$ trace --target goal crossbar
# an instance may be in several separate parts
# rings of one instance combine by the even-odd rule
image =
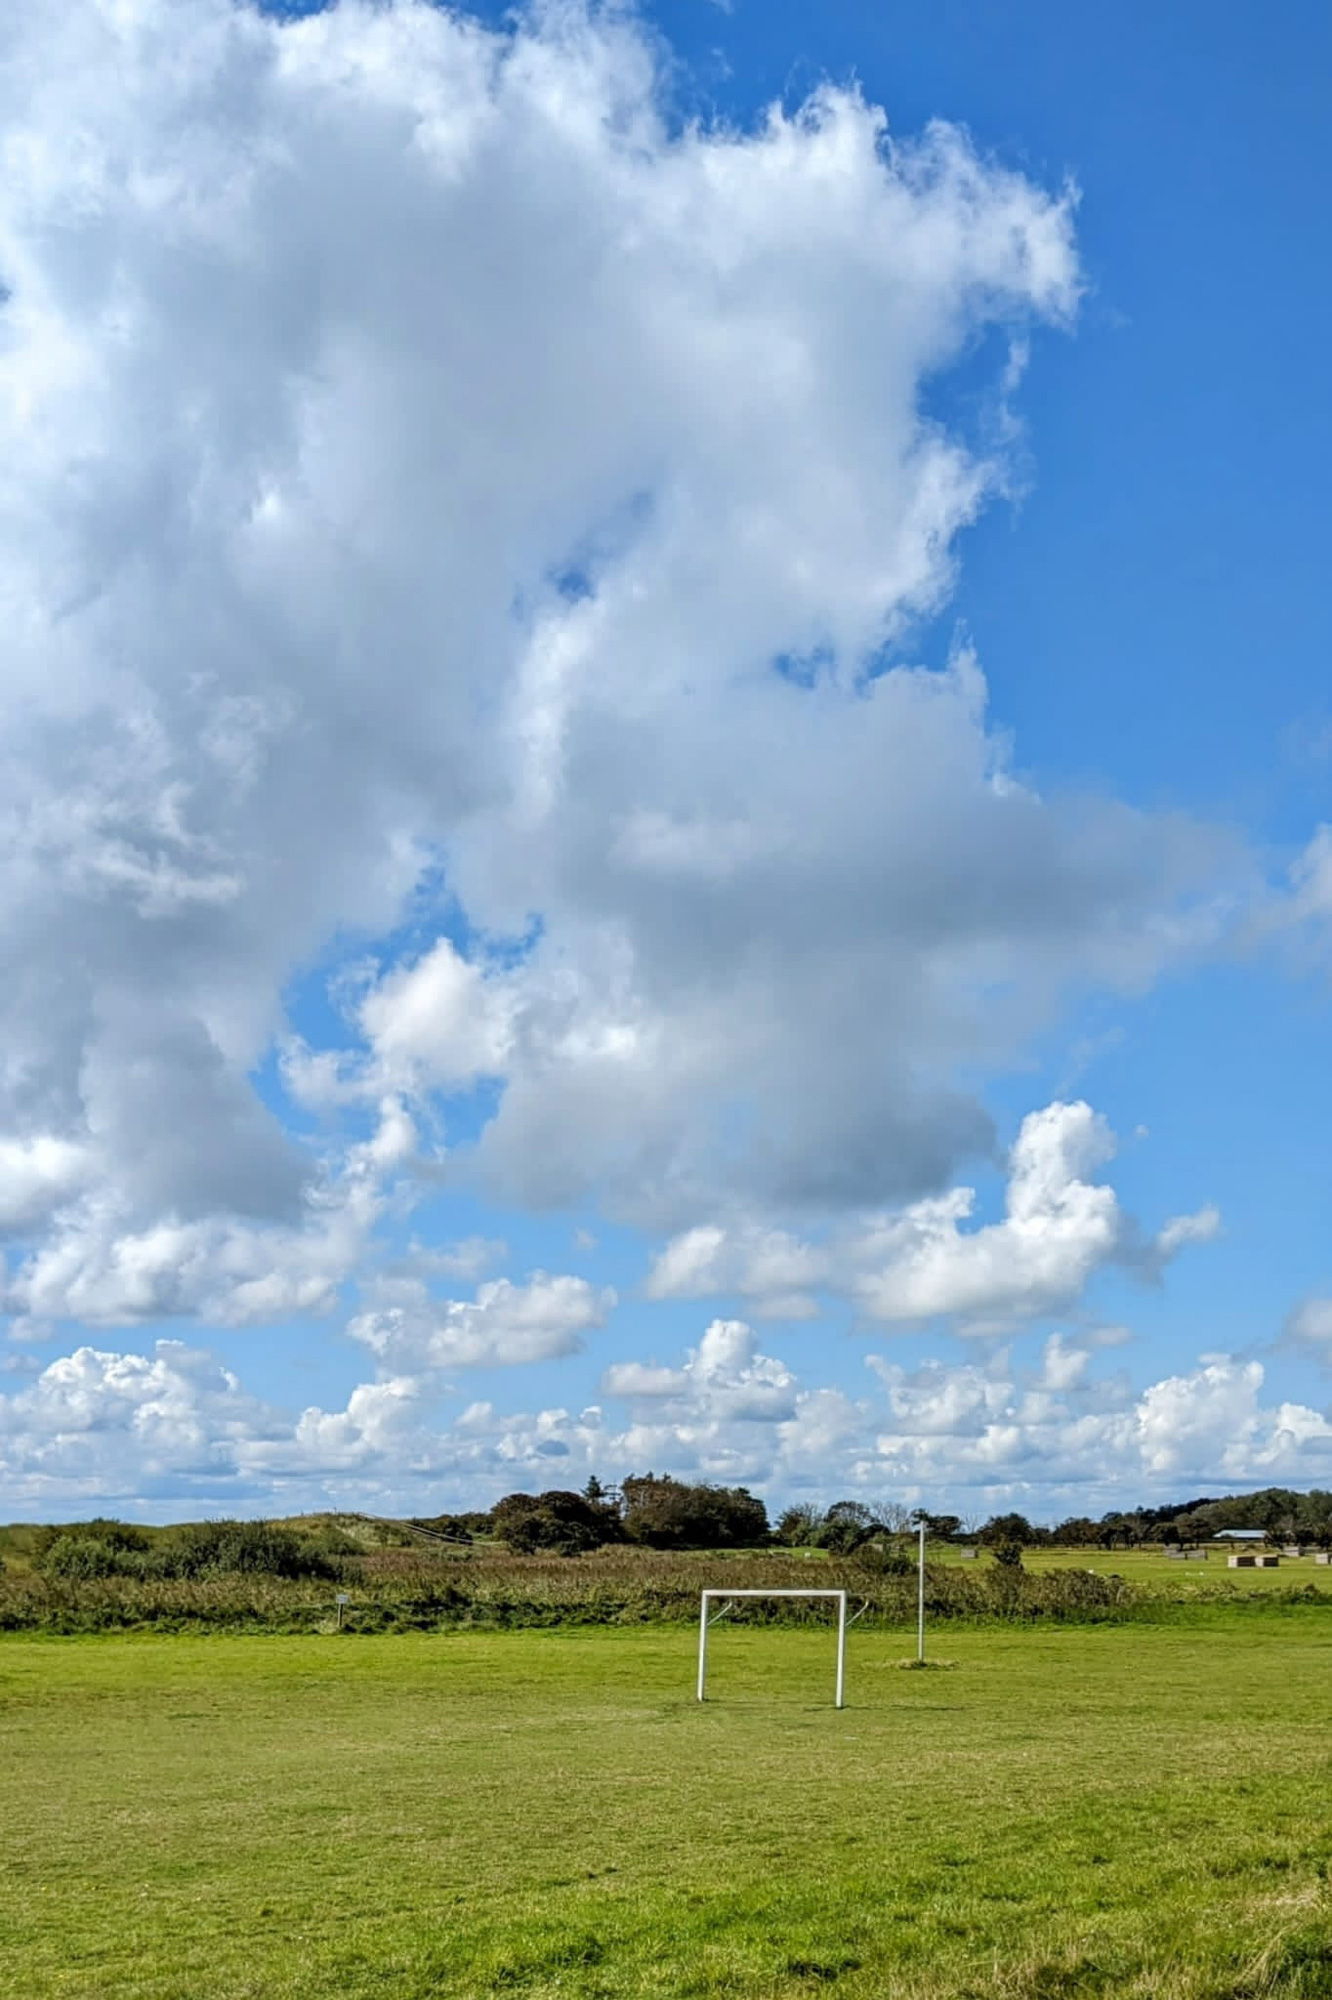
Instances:
[[[777,1588],[773,1589],[704,1589],[701,1594],[698,1666],[697,1698],[700,1703],[706,1699],[707,1637],[709,1626],[714,1620],[709,1617],[710,1606],[715,1600],[722,1606],[716,1616],[722,1616],[732,1600],[771,1598],[831,1600],[837,1604],[837,1643],[835,1705],[839,1709],[844,1706],[845,1643],[847,1626],[847,1594],[846,1590]]]

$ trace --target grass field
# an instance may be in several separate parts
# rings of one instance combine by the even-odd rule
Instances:
[[[296,2000],[296,1996],[702,1996],[886,1995],[1034,2000],[1108,1994],[1172,2000],[1332,1994],[1331,1617],[1298,1607],[1153,1626],[949,1630],[938,1642],[952,1669],[904,1673],[905,1633],[852,1633],[846,1711],[832,1710],[830,1636],[807,1629],[716,1631],[709,1705],[692,1701],[692,1635],[678,1628],[348,1637],[9,1638],[0,1643],[0,1787],[3,1791],[0,1993],[17,1996],[117,1996],[119,2000]]]
[[[1295,1585],[1309,1585],[1332,1594],[1332,1566],[1317,1563],[1312,1553],[1296,1558],[1280,1557],[1278,1568],[1230,1570],[1224,1552],[1209,1551],[1207,1562],[1187,1562],[1168,1557],[1160,1548],[1103,1551],[1096,1549],[1040,1549],[1024,1551],[1024,1566],[1033,1573],[1080,1569],[1120,1576],[1127,1582],[1168,1589],[1194,1591],[1201,1586],[1225,1590],[1286,1590]],[[955,1552],[937,1548],[931,1551],[930,1560],[948,1563],[957,1560]],[[977,1564],[983,1568],[990,1559],[982,1553]]]

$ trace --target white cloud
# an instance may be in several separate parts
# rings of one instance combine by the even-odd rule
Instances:
[[[1286,1339],[1296,1346],[1309,1350],[1325,1362],[1332,1361],[1332,1299],[1314,1296],[1303,1300],[1289,1317],[1286,1329]]]
[[[1188,1373],[1134,1391],[1123,1377],[1097,1381],[1072,1366],[1074,1351],[1061,1345],[1053,1357],[1047,1347],[1043,1375],[1026,1381],[1006,1364],[989,1371],[930,1364],[913,1375],[879,1364],[890,1391],[893,1421],[877,1438],[878,1461],[886,1474],[904,1481],[930,1481],[932,1466],[946,1464],[956,1492],[972,1487],[1030,1496],[1039,1508],[1044,1493],[1063,1492],[1072,1504],[1112,1504],[1226,1481],[1243,1486],[1277,1478],[1314,1483],[1332,1468],[1332,1427],[1322,1414],[1302,1406],[1262,1404],[1263,1367],[1218,1356]]]
[[[1013,1385],[1002,1364],[998,1369],[929,1361],[913,1373],[872,1356],[869,1363],[886,1386],[894,1429],[903,1438],[937,1437],[952,1438],[986,1432],[995,1421],[1010,1413]]]
[[[700,1297],[730,1292],[760,1300],[767,1312],[803,1316],[816,1309],[811,1294],[822,1290],[849,1296],[868,1317],[891,1323],[952,1317],[980,1331],[1066,1309],[1079,1301],[1096,1272],[1117,1261],[1154,1276],[1184,1247],[1214,1238],[1221,1221],[1214,1207],[1172,1219],[1145,1244],[1109,1186],[1091,1177],[1114,1155],[1114,1139],[1103,1119],[1084,1102],[1052,1104],[1026,1117],[1010,1154],[1004,1220],[968,1230],[976,1192],[965,1186],[887,1214],[865,1217],[816,1243],[755,1224],[698,1226],[672,1239],[653,1263],[646,1288],[651,1298]]]
[[[1199,1211],[1169,1219],[1159,1232],[1154,1243],[1154,1252],[1160,1262],[1168,1261],[1180,1249],[1189,1245],[1213,1241],[1220,1232],[1221,1218],[1219,1210],[1210,1204]]]
[[[246,1454],[246,1468],[252,1473],[298,1475],[303,1472],[335,1477],[364,1468],[373,1477],[389,1474],[399,1479],[430,1470],[434,1459],[423,1431],[420,1386],[413,1378],[391,1377],[383,1381],[358,1385],[350,1394],[346,1409],[337,1413],[309,1407],[298,1419],[293,1437],[259,1445]]]
[[[634,1362],[613,1364],[603,1373],[602,1388],[607,1395],[637,1401],[686,1404],[696,1418],[706,1407],[709,1422],[720,1424],[741,1421],[777,1422],[792,1415],[796,1380],[782,1363],[760,1353],[752,1330],[744,1321],[718,1319],[708,1325],[697,1348],[690,1351],[680,1369],[670,1369]]]
[[[173,1341],[161,1341],[151,1357],[82,1348],[49,1364],[30,1385],[0,1399],[0,1463],[6,1496],[14,1506],[65,1507],[83,1497],[144,1493],[165,1480],[177,1493],[190,1491],[203,1481],[212,1491],[229,1488],[250,1450],[272,1434],[281,1420],[243,1390],[237,1378],[210,1356]]]
[[[1004,1221],[965,1233],[960,1226],[970,1213],[975,1196],[969,1188],[921,1204],[869,1231],[860,1247],[860,1262],[869,1268],[856,1289],[864,1310],[883,1320],[913,1320],[949,1314],[977,1318],[1034,1315],[1061,1309],[1077,1299],[1094,1271],[1112,1257],[1121,1237],[1121,1219],[1114,1190],[1089,1178],[1113,1155],[1113,1140],[1104,1122],[1086,1103],[1055,1104],[1026,1118],[1011,1153]]]
[[[1321,921],[1332,916],[1332,826],[1324,824],[1319,826],[1296,861],[1291,874],[1291,893],[1288,916],[1296,922]]]
[[[1044,1347],[1042,1386],[1056,1393],[1064,1392],[1079,1386],[1085,1378],[1091,1355],[1090,1347],[1069,1346],[1062,1334],[1051,1335]]]
[[[413,1268],[444,1276],[457,1277],[474,1282],[507,1259],[509,1246],[502,1240],[473,1236],[438,1249],[429,1249],[418,1243],[413,1245],[410,1261]]]
[[[606,1317],[610,1297],[579,1278],[492,1279],[469,1300],[435,1299],[426,1277],[481,1279],[497,1256],[478,1242],[387,1259],[386,1223],[461,1178],[524,1208],[583,1203],[674,1232],[650,1285],[659,1297],[734,1291],[753,1316],[806,1316],[828,1290],[893,1323],[938,1315],[996,1323],[1064,1308],[1111,1258],[1151,1273],[1215,1226],[1207,1210],[1140,1242],[1095,1170],[1104,1132],[1086,1107],[1051,1107],[1023,1128],[1003,1222],[974,1228],[958,1164],[993,1149],[977,1079],[1010,1062],[1074,992],[1135,992],[1224,937],[1254,896],[1253,863],[1225,834],[1099,798],[1045,795],[1019,769],[965,644],[937,671],[916,665],[919,624],[947,603],[961,534],[1011,483],[1012,395],[1038,327],[1069,324],[1080,293],[1072,195],[1006,170],[946,123],[900,139],[856,92],[827,89],[746,129],[674,122],[653,39],[620,9],[542,8],[495,32],[442,7],[351,0],[296,23],[226,0],[72,0],[16,12],[0,83],[6,170],[0,192],[0,587],[12,721],[0,757],[0,912],[11,964],[0,990],[0,1225],[14,1236],[2,1302],[27,1328],[73,1318],[94,1327],[179,1315],[245,1325],[331,1310],[354,1283],[366,1302],[352,1329],[384,1367],[339,1410],[272,1413],[187,1349],[143,1361],[84,1346],[5,1403],[11,1463],[42,1479],[281,1481],[501,1480],[554,1461],[665,1462],[752,1478],[887,1477],[892,1418],[925,1423],[934,1389],[898,1384],[876,1417],[867,1398],[798,1383],[740,1321],[717,1322],[679,1367],[618,1366],[626,1429],[596,1410],[434,1416],[440,1371],[567,1355]],[[1016,1464],[1085,1388],[1073,1350],[1058,1350],[955,1459],[964,1471]],[[996,348],[991,420],[938,419],[936,384]],[[1301,915],[1323,908],[1321,835],[1294,888]],[[337,1013],[286,1001],[324,966]],[[1319,1433],[1296,1413],[1271,1449],[1315,1451]],[[480,1104],[475,1148],[449,1128],[460,1092]],[[948,1386],[959,1426],[973,1380]]]
[[[89,1176],[91,1163],[86,1149],[49,1135],[37,1135],[24,1140],[0,1141],[0,1233],[45,1220],[53,1209],[71,1197]]]
[[[0,1147],[58,1150],[99,1221],[55,1222],[37,1254],[73,1271],[66,1294],[155,1310],[158,1231],[187,1265],[232,1255],[236,1219],[297,1231],[320,1169],[254,1090],[254,1070],[276,1041],[294,1097],[326,1114],[360,1093],[451,1091],[493,1076],[502,1092],[479,1159],[493,1189],[525,1203],[599,1192],[622,1211],[693,1223],[722,1186],[747,1191],[761,1210],[913,1198],[990,1137],[986,1114],[953,1074],[1008,1055],[1072,982],[1134,986],[1214,934],[1241,862],[1206,831],[1086,801],[1049,803],[1014,778],[969,656],[934,674],[898,665],[914,620],[947,597],[957,536],[1009,476],[995,442],[925,418],[922,393],[990,327],[1019,354],[1033,322],[1066,323],[1080,293],[1071,197],[1001,168],[945,123],[900,140],[855,92],[829,90],[748,130],[670,124],[650,38],[617,10],[544,9],[494,33],[442,7],[346,4],[287,24],[229,0],[78,0],[16,20],[0,97],[8,144],[0,223],[7,389],[0,410],[1,583],[15,724],[6,741],[0,911],[18,972],[1,994]],[[335,942],[362,955],[441,874],[466,949],[417,924],[410,963],[383,962],[348,999],[345,1045],[306,1047],[282,1013],[289,980]],[[38,1178],[14,1214],[37,1231],[76,1183]],[[211,1311],[222,1274],[185,1286],[174,1309]]]
[[[713,1320],[677,1370],[631,1363],[610,1366],[601,1380],[605,1396],[629,1404],[629,1422],[607,1440],[611,1464],[624,1469],[664,1468],[732,1483],[751,1483],[762,1479],[777,1450],[775,1441],[798,1414],[802,1398],[796,1378],[783,1362],[760,1352],[752,1327],[741,1320]]]
[[[818,1307],[809,1292],[829,1282],[828,1255],[821,1247],[802,1242],[786,1231],[755,1225],[735,1227],[702,1224],[670,1240],[653,1264],[645,1289],[650,1299],[706,1297],[729,1291],[756,1300],[758,1313],[765,1317],[804,1318],[814,1316]]]
[[[441,938],[421,959],[390,971],[370,989],[360,1007],[360,1025],[375,1055],[377,1073],[387,1085],[446,1088],[466,1085],[478,1077],[503,1073],[510,1037],[507,1017],[511,1004],[507,982],[486,976],[462,958],[448,938]]]
[[[585,1333],[602,1325],[616,1301],[613,1289],[597,1289],[583,1278],[536,1273],[521,1287],[503,1278],[481,1284],[472,1302],[433,1299],[422,1284],[410,1281],[401,1287],[406,1299],[354,1317],[347,1331],[372,1350],[382,1363],[405,1375],[464,1367],[514,1365],[560,1358],[582,1350]]]
[[[849,1493],[976,1512],[1018,1503],[1037,1518],[1230,1485],[1326,1483],[1332,1475],[1332,1424],[1325,1413],[1295,1402],[1266,1403],[1262,1365],[1219,1356],[1137,1390],[1121,1375],[1093,1377],[1087,1351],[1064,1339],[1051,1340],[1036,1368],[997,1354],[987,1364],[930,1362],[911,1370],[872,1356],[865,1395],[803,1384],[782,1359],[762,1354],[744,1322],[713,1322],[679,1367],[613,1367],[604,1378],[605,1405],[503,1412],[484,1400],[443,1421],[427,1379],[400,1371],[393,1356],[382,1380],[356,1386],[341,1411],[311,1407],[293,1417],[246,1393],[232,1372],[178,1342],[160,1341],[151,1357],[81,1348],[0,1397],[0,1496],[10,1508],[67,1509],[89,1496],[155,1493],[161,1514],[196,1506],[359,1504],[389,1512],[488,1501],[504,1491],[654,1470],[753,1484],[777,1501],[805,1493],[827,1500]]]
[[[340,1286],[357,1268],[386,1205],[390,1185],[416,1157],[415,1125],[399,1101],[386,1099],[371,1137],[348,1148],[333,1172],[311,1188],[296,1224],[255,1222],[225,1214],[184,1221],[173,1215],[140,1228],[126,1227],[123,1207],[104,1192],[89,1194],[66,1210],[60,1228],[15,1266],[0,1292],[0,1307],[28,1321],[75,1319],[90,1325],[124,1324],[186,1314],[225,1324],[251,1324],[309,1313],[329,1313],[337,1303]]]

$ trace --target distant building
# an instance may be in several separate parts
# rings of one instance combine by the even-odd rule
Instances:
[[[1264,1543],[1267,1539],[1266,1531],[1259,1529],[1231,1529],[1218,1532],[1212,1539],[1218,1542],[1247,1543]]]

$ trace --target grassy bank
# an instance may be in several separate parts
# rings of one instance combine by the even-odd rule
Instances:
[[[650,2000],[709,1995],[775,2000],[833,1990],[851,2000],[1043,2000],[1110,1994],[1157,2000],[1248,2000],[1332,1994],[1327,1688],[1332,1677],[1332,1620],[1260,1609],[1195,1625],[952,1631],[947,1672],[900,1672],[907,1632],[852,1633],[846,1711],[830,1708],[831,1650],[826,1631],[717,1629],[708,1706],[692,1702],[692,1635],[668,1628],[364,1638],[10,1640],[0,1647],[0,1764],[5,1776],[0,1992],[30,2000],[257,2000],[502,1995]]]

